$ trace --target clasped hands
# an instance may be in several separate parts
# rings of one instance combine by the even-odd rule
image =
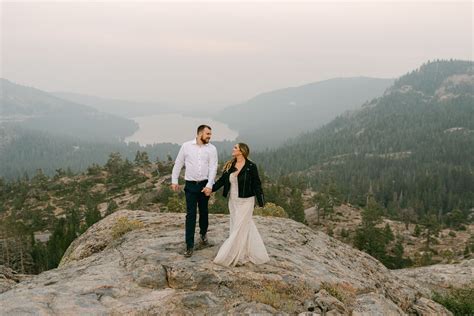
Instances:
[[[210,197],[208,196],[211,196],[212,192],[212,189],[207,187],[206,187],[200,192],[203,192],[206,196]]]
[[[203,192],[206,196],[210,197],[212,193],[212,189],[208,187],[204,187],[201,192]],[[171,184],[171,188],[174,192],[178,192],[180,188],[181,187],[177,184]]]

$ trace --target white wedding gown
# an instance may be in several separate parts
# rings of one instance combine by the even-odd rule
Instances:
[[[230,176],[230,181],[231,185],[229,202],[230,220],[230,236],[225,241],[219,250],[214,263],[226,266],[234,266],[237,264],[244,264],[249,261],[255,264],[262,264],[270,260],[262,239],[252,218],[255,202],[255,197],[243,198],[238,198],[238,181],[236,176],[233,172]]]

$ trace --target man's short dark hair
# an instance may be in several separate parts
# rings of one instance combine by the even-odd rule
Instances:
[[[210,126],[206,125],[201,125],[197,128],[197,132],[198,134],[206,128],[209,128],[207,129],[212,130]]]

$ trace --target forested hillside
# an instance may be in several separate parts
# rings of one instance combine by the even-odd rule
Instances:
[[[17,127],[0,126],[0,177],[9,180],[33,176],[37,169],[41,169],[45,175],[54,176],[56,169],[69,170],[74,173],[85,171],[92,164],[105,164],[111,152],[118,152],[125,158],[133,160],[137,151],[146,151],[152,161],[166,161],[175,157],[181,145],[169,143],[163,143],[142,146],[135,142],[126,143],[122,142],[88,141],[69,136],[63,136],[40,131],[34,131]],[[225,160],[230,157],[229,153],[234,143],[229,141],[213,142],[217,148],[221,160]]]
[[[85,171],[91,164],[104,164],[111,152],[119,152],[126,158],[132,160],[137,150],[146,150],[154,160],[165,160],[176,155],[179,149],[178,145],[169,143],[141,146],[137,143],[127,143],[96,141],[86,141],[74,137],[55,135],[50,133],[17,128],[0,128],[0,176],[9,180],[27,176],[31,177],[35,174],[37,169],[42,169],[43,173],[49,176],[53,176],[56,169],[70,170],[75,173]]]
[[[343,196],[344,201],[363,206],[367,204],[369,192],[382,207],[385,213],[400,218],[401,210],[414,209],[413,221],[438,221],[449,225],[472,220],[472,209],[474,205],[474,82],[473,63],[466,61],[438,61],[425,64],[418,69],[398,79],[383,97],[367,102],[361,109],[340,116],[322,128],[297,138],[278,149],[255,155],[255,159],[273,177],[289,175],[293,182],[319,190],[328,183],[334,183]]]

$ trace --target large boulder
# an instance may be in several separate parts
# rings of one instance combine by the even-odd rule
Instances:
[[[450,314],[445,308],[429,299],[429,292],[409,280],[397,276],[372,257],[320,232],[316,232],[305,226],[290,219],[266,217],[255,217],[256,224],[264,240],[271,259],[269,263],[258,266],[251,264],[235,267],[222,267],[211,262],[228,234],[229,217],[225,215],[211,215],[209,236],[212,246],[196,251],[190,259],[183,256],[185,214],[162,213],[122,210],[111,215],[97,223],[71,244],[58,268],[43,273],[30,280],[21,283],[0,295],[0,315],[21,314],[44,315],[54,314],[69,315],[122,315],[167,314],[175,315],[244,313],[319,314],[380,314],[435,313],[439,315]],[[123,227],[129,222],[129,231]]]
[[[400,269],[398,270],[393,270],[393,273],[401,277],[413,279],[422,286],[436,292],[444,292],[448,290],[457,288],[460,289],[474,287],[474,259],[470,259],[456,264],[438,264],[424,267]]]

